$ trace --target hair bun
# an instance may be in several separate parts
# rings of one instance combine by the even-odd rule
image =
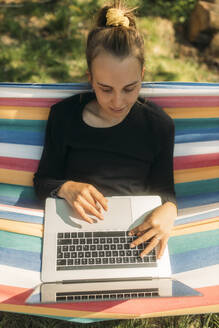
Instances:
[[[106,15],[107,22],[106,20],[106,26],[122,26],[129,27],[129,18],[125,16],[123,11],[121,9],[115,8],[109,8]]]

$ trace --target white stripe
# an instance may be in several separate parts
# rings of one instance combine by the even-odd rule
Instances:
[[[39,160],[41,156],[43,148],[42,146],[33,146],[20,144],[0,143],[0,156],[6,157],[19,158],[30,159]]]
[[[197,155],[202,154],[218,153],[219,149],[219,140],[213,141],[194,142],[192,143],[181,143],[175,144],[174,149],[174,157],[181,156]]]
[[[19,97],[24,98],[65,98],[78,93],[89,92],[92,90],[89,87],[85,89],[82,84],[81,89],[74,89],[74,85],[70,86],[68,90],[64,89],[55,89],[43,88],[43,86],[24,87],[15,88],[17,87],[0,87],[1,97],[11,98],[15,98]],[[178,86],[176,85],[161,87],[158,86],[156,89],[156,85],[151,83],[148,85],[144,85],[140,90],[140,95],[149,97],[170,96],[190,96],[194,95],[201,96],[218,96],[219,92],[219,86]]]
[[[193,212],[188,213],[188,208],[182,209],[178,211],[179,215],[177,216],[176,221],[182,219],[188,218],[192,218],[194,216],[208,213],[209,214],[209,218],[207,219],[213,218],[213,216],[211,216],[211,212],[214,212],[215,210],[219,210],[219,203],[217,203],[217,207],[215,203],[215,208],[208,209],[204,208],[201,207],[203,206],[197,207],[194,208],[196,209],[193,209]],[[185,211],[186,214],[183,214],[183,213],[184,209]],[[190,208],[191,209],[192,211],[192,208]],[[211,205],[213,205],[212,203]],[[186,212],[187,210],[187,214]]]
[[[39,284],[41,282],[40,279],[40,273],[38,272],[22,269],[14,267],[4,266],[6,265],[0,265],[0,284],[5,285],[7,285],[15,287],[28,288],[32,288]]]
[[[7,206],[0,204],[0,209],[1,211],[5,211],[14,213],[18,213],[28,215],[40,217],[43,217],[44,215],[44,211],[42,210],[37,210],[31,209],[29,210],[24,208],[23,210],[21,207],[11,206]]]
[[[166,97],[171,96],[169,97],[182,96],[218,96],[219,92],[219,88],[218,87],[214,89],[209,88],[203,89],[198,89],[192,88],[190,85],[190,89],[168,89],[152,88],[144,87],[146,88],[141,88],[140,93],[142,96],[153,97]],[[218,102],[219,104],[219,99]]]
[[[179,209],[178,213],[180,217],[180,218],[199,214],[201,212],[207,212],[211,210],[215,210],[219,208],[219,202],[215,203],[214,203],[206,205],[199,206],[187,208],[181,209]]]
[[[4,143],[0,143],[0,156],[7,157],[18,158],[31,159],[40,160],[43,148],[42,146],[35,146],[16,144]],[[217,153],[219,149],[219,140],[214,141],[200,142],[189,143],[185,143],[175,144],[174,151],[174,157],[180,156],[184,156],[204,154]]]
[[[84,92],[88,91],[92,91],[90,89],[86,90],[73,90],[75,89],[69,90],[61,90],[57,89],[53,90],[47,89],[19,88],[0,88],[1,96],[1,97],[12,98],[64,98],[69,97],[75,94]]]
[[[199,288],[212,286],[219,285],[219,264],[211,266],[210,266],[181,273],[174,274],[171,276],[175,279],[180,281],[193,288]]]

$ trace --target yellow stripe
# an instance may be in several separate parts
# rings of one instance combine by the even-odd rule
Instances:
[[[179,309],[159,312],[143,314],[144,315],[130,314],[121,314],[117,313],[97,312],[80,311],[72,310],[65,310],[56,308],[52,308],[36,306],[32,306],[4,304],[0,304],[0,310],[4,311],[33,314],[55,316],[59,316],[69,318],[78,317],[76,318],[111,319],[128,319],[141,318],[139,319],[157,317],[172,316],[177,315],[192,314],[215,313],[219,311],[219,304],[213,305],[195,307]]]
[[[0,219],[0,230],[5,231],[22,234],[40,237],[44,236],[43,235],[43,225],[41,224],[30,223],[17,221],[4,219]]]
[[[205,180],[219,178],[219,166],[210,166],[212,167],[197,168],[182,170],[175,170],[174,173],[174,183],[192,182],[193,181]]]
[[[1,183],[18,185],[27,186],[33,186],[33,173],[31,172],[15,170],[4,169],[0,169],[0,181]]]
[[[0,106],[0,119],[16,119],[35,120],[47,120],[48,118],[50,108],[46,107],[33,107],[5,106]]]
[[[18,221],[4,219],[0,219],[0,230],[29,235],[41,237],[43,237],[43,225],[41,224],[30,223]],[[173,228],[172,233],[171,231],[171,236],[179,236],[183,235],[196,233],[205,231],[209,231],[219,229],[219,217],[214,217],[216,218],[209,219],[177,226]]]
[[[182,170],[175,170],[174,173],[174,180],[175,184],[178,183],[197,181],[205,179],[212,179],[219,178],[219,166],[211,166],[213,167],[198,168]],[[0,182],[2,183],[18,185],[27,186],[33,186],[33,174],[32,172],[16,170],[4,169],[0,169]]]
[[[186,108],[164,108],[164,111],[174,119],[187,118],[218,118],[219,116],[219,107],[190,107]]]
[[[184,235],[197,233],[202,232],[210,231],[219,229],[219,217],[216,217],[216,218],[200,221],[194,223],[184,224],[186,225],[181,225],[174,227],[171,233],[171,236],[180,236]]]

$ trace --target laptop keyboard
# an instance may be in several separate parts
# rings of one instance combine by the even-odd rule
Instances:
[[[61,292],[56,294],[56,302],[80,302],[95,301],[124,300],[137,298],[141,298],[154,297],[159,296],[159,292],[158,288],[146,288],[148,289],[134,290],[123,290],[101,291],[79,292]]]
[[[130,248],[130,243],[138,237],[134,236],[128,236],[128,231],[99,231],[95,232],[65,232],[57,234],[57,271],[66,270],[108,268],[140,267],[138,266],[153,267],[157,267],[156,256],[156,249],[154,249],[148,254],[142,258],[139,256],[142,251],[149,243],[145,242],[134,248]]]

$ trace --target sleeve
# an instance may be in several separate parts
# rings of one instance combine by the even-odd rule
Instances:
[[[64,119],[64,108],[54,105],[51,109],[47,123],[45,139],[43,151],[37,172],[35,173],[33,181],[35,191],[39,199],[43,200],[50,195],[52,191],[60,186],[65,182],[64,175],[65,170],[64,167],[66,152],[64,126],[65,128]]]
[[[158,145],[158,151],[157,151],[150,171],[149,184],[150,193],[160,195],[163,203],[168,202],[168,201],[174,203],[177,207],[176,196],[174,186],[173,162],[174,140],[174,123],[172,119],[164,112],[164,118],[157,127],[156,132],[157,137],[155,141]]]

